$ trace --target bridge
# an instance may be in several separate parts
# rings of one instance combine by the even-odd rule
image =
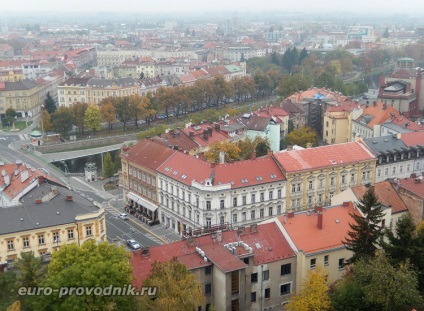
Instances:
[[[135,144],[138,141],[130,141],[108,146],[99,147],[87,149],[70,151],[59,152],[51,153],[46,153],[44,154],[35,150],[35,154],[43,159],[44,161],[52,163],[52,162],[63,161],[93,155],[106,153],[112,151],[118,150],[122,147],[131,143]]]

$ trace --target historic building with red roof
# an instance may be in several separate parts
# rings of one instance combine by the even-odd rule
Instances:
[[[286,194],[287,208],[288,211],[298,211],[312,208],[317,204],[321,205],[329,203],[332,196],[344,190],[348,187],[360,185],[369,182],[374,182],[375,178],[376,157],[373,154],[366,146],[358,142],[352,142],[340,144],[323,146],[314,148],[308,148],[301,150],[282,151],[273,155],[287,180]]]
[[[223,231],[219,230],[208,235],[189,238],[185,240],[164,245],[146,248],[134,253],[130,261],[133,267],[134,285],[139,288],[150,272],[152,263],[169,261],[175,258],[197,276],[206,299],[206,306],[199,306],[199,310],[207,310],[212,304],[216,310],[234,310],[281,309],[282,304],[286,303],[295,290],[297,282],[296,276],[297,266],[295,254],[276,223],[270,223]]]

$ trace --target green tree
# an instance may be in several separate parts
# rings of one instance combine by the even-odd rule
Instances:
[[[369,307],[371,307],[365,300],[364,293],[364,289],[356,282],[352,273],[349,273],[340,280],[336,282],[333,286],[330,296],[332,303],[334,311],[360,311],[377,310]]]
[[[74,118],[75,118],[71,108],[64,107],[60,107],[52,114],[51,115],[51,128],[58,133],[59,133],[65,138],[68,134],[68,133],[72,128],[73,123],[74,125]]]
[[[29,252],[23,252],[20,254],[20,258],[17,259],[15,263],[15,267],[17,271],[18,278],[17,279],[19,287],[29,287],[33,288],[41,285],[45,275],[46,268],[41,257],[35,257],[33,251]],[[21,296],[20,300],[22,304],[25,308],[31,308],[34,304],[36,298],[31,296]]]
[[[383,38],[389,38],[390,36],[388,28],[386,26],[384,33],[383,34]]]
[[[75,124],[78,128],[81,134],[84,134],[84,128],[85,124],[84,120],[85,112],[88,110],[86,109],[90,106],[87,103],[77,102],[71,107],[75,117]]]
[[[204,111],[193,114],[192,114],[190,118],[193,123],[196,124],[201,124],[203,120],[204,121],[207,123],[212,123],[218,121],[220,117],[220,112],[213,109],[205,109]]]
[[[73,244],[63,245],[58,251],[53,253],[51,262],[48,267],[48,271],[46,279],[43,283],[43,287],[51,287],[54,289],[67,286],[73,286],[77,287],[82,286],[86,288],[93,287],[106,287],[110,286],[119,287],[128,286],[131,282],[131,276],[132,270],[129,262],[130,256],[123,247],[119,247],[115,245],[104,242],[99,243],[94,240],[89,240],[80,246]],[[97,296],[92,293],[85,295],[69,295],[59,298],[57,292],[49,296],[43,296],[37,297],[38,301],[36,306],[35,311],[54,310],[130,310],[134,303],[133,297],[126,295],[109,295]]]
[[[286,306],[286,310],[291,311],[301,311],[305,310],[312,311],[320,311],[331,310],[331,301],[328,293],[329,291],[329,287],[327,281],[327,274],[323,268],[319,264],[316,269],[308,271],[306,279],[304,279],[302,283],[300,292],[296,295],[291,298]]]
[[[159,288],[154,299],[148,296],[144,296],[139,299],[138,305],[141,310],[152,311],[160,310],[167,311],[175,310],[186,311],[196,310],[198,306],[205,304],[205,298],[202,293],[202,288],[197,279],[196,275],[188,271],[186,267],[175,259],[170,261],[161,263],[155,261],[152,265],[151,274],[143,281],[143,286],[153,286]]]
[[[138,140],[142,140],[149,137],[153,137],[158,135],[159,134],[165,133],[167,126],[163,124],[160,124],[143,131],[142,131],[137,134],[137,138]]]
[[[288,133],[292,132],[294,129],[294,124],[292,119],[289,119],[288,122]]]
[[[102,119],[100,110],[98,106],[96,105],[90,105],[86,110],[84,114],[84,122],[87,126],[88,128],[92,129],[94,135],[96,132],[96,130],[100,130],[101,128]]]
[[[112,161],[112,159],[110,153],[106,153],[104,157],[103,168],[103,177],[108,178],[112,177],[114,173],[114,164]]]
[[[39,120],[38,128],[44,133],[45,132],[49,132],[51,129],[51,116],[47,111],[46,109],[42,109],[41,118],[41,120]]]
[[[256,151],[256,156],[258,157],[266,155],[269,149],[270,149],[269,145],[269,141],[267,139],[260,136],[256,136],[253,140],[249,139],[248,137],[242,140],[240,140],[236,142],[236,146],[240,149],[239,158],[240,160],[244,160],[251,159],[251,158],[253,151]]]
[[[0,310],[4,310],[15,301],[17,300],[17,277],[15,272],[10,270],[6,270],[8,271],[0,272]]]
[[[113,123],[117,122],[116,121],[116,115],[115,108],[113,104],[113,98],[109,98],[102,100],[102,101],[100,105],[100,110],[101,116],[103,121],[108,123],[108,131],[110,132],[113,126]]]
[[[288,144],[293,145],[298,145],[303,147],[306,148],[308,143],[309,143],[313,146],[317,146],[317,139],[318,135],[317,134],[312,128],[305,126],[298,129],[294,130],[287,134],[286,139]]]
[[[10,108],[7,109],[5,113],[5,116],[14,119],[16,118],[17,114],[16,110],[10,107]]]
[[[307,48],[303,48],[300,54],[299,53],[299,57],[298,64],[301,65],[304,59],[306,59],[308,57],[308,53],[306,49]]]
[[[378,244],[383,233],[381,223],[384,215],[382,211],[380,202],[372,187],[369,187],[363,196],[359,201],[358,206],[360,213],[350,213],[353,220],[349,225],[350,226],[350,230],[346,239],[343,243],[347,249],[353,252],[353,256],[349,259],[349,263],[353,263],[360,259],[366,260],[372,258],[375,254]]]
[[[57,109],[56,103],[55,102],[53,98],[51,97],[50,92],[47,92],[46,97],[44,101],[44,107],[48,112],[49,114],[53,114]]]
[[[305,90],[309,88],[311,84],[311,81],[306,76],[304,77],[303,78],[301,74],[295,73],[297,74],[289,75],[284,75],[280,81],[278,85],[277,90],[278,95],[284,98],[285,98],[301,90]]]
[[[129,96],[124,96],[126,97],[122,97],[116,98],[113,102],[115,110],[115,111],[120,121],[123,123],[124,127],[124,132],[126,129],[126,124],[134,117],[135,111],[133,105],[130,104]]]
[[[411,269],[409,263],[401,264],[395,266],[391,265],[387,257],[383,251],[378,251],[373,259],[366,261],[361,259],[354,264],[352,268],[353,278],[356,283],[363,289],[363,299],[369,310],[397,311],[398,310],[410,310],[414,307],[418,307],[423,301],[418,290],[418,282],[416,272]]]

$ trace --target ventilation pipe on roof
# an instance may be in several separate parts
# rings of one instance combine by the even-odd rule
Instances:
[[[256,160],[256,155],[257,157],[256,151],[253,151],[251,157],[252,160]]]
[[[321,230],[323,226],[323,214],[322,212],[318,212],[318,218],[317,225],[318,229],[320,229]]]

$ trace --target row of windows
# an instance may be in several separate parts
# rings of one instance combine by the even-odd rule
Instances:
[[[317,265],[317,260],[316,258],[312,258],[311,260],[310,258],[310,269],[315,269]],[[344,268],[345,264],[345,259],[343,258],[339,258],[338,263],[338,267],[340,270]],[[329,264],[329,255],[325,255],[324,258],[324,263],[323,261],[324,266],[328,266]]]
[[[156,186],[156,178],[153,176],[142,171],[137,169],[130,166],[129,169],[129,175],[133,176],[133,177],[143,181],[153,186]]]
[[[291,293],[291,283],[280,284],[280,296],[282,296],[287,295]],[[264,291],[264,299],[270,299],[271,297],[271,289],[269,288],[265,288]],[[251,292],[251,294],[250,301],[253,303],[257,302],[257,293],[255,292]]]
[[[250,211],[250,220],[252,220],[256,219],[257,215],[256,210],[255,211],[254,209]],[[232,218],[232,222],[236,224],[239,220],[238,215],[240,214],[236,213],[233,213]],[[274,214],[274,208],[275,207],[271,206],[267,208],[268,212],[267,216],[273,216]],[[259,211],[259,218],[264,218],[265,216],[265,208],[261,208]],[[241,215],[241,221],[243,222],[247,220],[247,212],[242,212]],[[276,212],[277,216],[278,215],[282,213],[282,205],[277,205]]]
[[[396,165],[392,167],[390,171],[389,168],[389,167],[384,168],[384,175],[382,175],[383,170],[381,168],[377,169],[377,177],[385,176],[389,176],[389,174],[393,175],[404,173],[404,165],[402,164],[400,165],[399,166],[399,170]],[[406,173],[411,171],[411,166],[410,164],[406,164],[406,169],[405,171]],[[417,170],[420,168],[420,164],[418,161],[416,164],[416,168]]]

